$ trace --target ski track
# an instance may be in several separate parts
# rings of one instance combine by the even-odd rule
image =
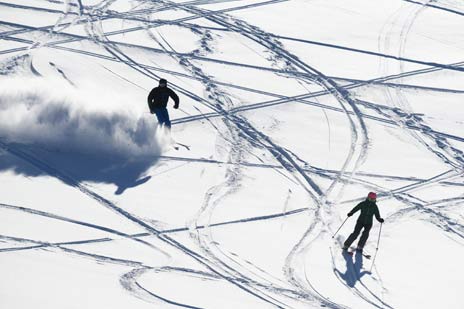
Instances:
[[[210,263],[211,262],[194,251],[186,247],[167,235],[159,234],[160,231],[144,221],[138,218],[121,208],[117,206],[110,201],[90,190],[87,187],[45,163],[17,149],[12,148],[0,141],[0,146],[5,150],[15,155],[50,175],[60,180],[64,183],[74,187],[89,197],[95,200],[103,206],[143,228],[151,234],[158,237],[163,242],[171,246],[189,256],[216,274],[217,274],[229,282],[261,300],[273,304],[279,308],[284,308],[270,300],[254,292],[240,282],[232,280],[227,280],[227,278],[223,273],[226,269],[217,269],[218,265]],[[42,245],[44,243],[38,243]]]
[[[461,170],[464,168],[464,153],[450,145],[444,137],[436,135],[430,127],[425,124],[420,116],[412,115],[403,110],[411,110],[406,98],[400,90],[394,89],[384,88],[384,95],[387,101],[393,108],[384,110],[376,109],[377,113],[397,123],[401,127],[414,127],[418,130],[409,130],[404,133],[408,133],[431,152],[441,159],[444,163]],[[419,7],[411,4],[404,9],[401,8],[392,16],[393,22],[390,23],[392,29],[397,24],[401,24],[401,31],[398,44],[398,53],[400,57],[405,51],[407,41],[407,37],[415,21],[419,15],[428,6],[426,5],[432,1],[428,1]],[[387,30],[382,43],[379,35],[379,49],[389,49],[392,40],[393,30]],[[381,65],[387,74],[388,67],[381,58]],[[404,69],[402,63],[399,63],[400,72],[403,73]],[[424,137],[429,138],[433,143],[428,142]],[[372,108],[372,105],[367,105],[368,108]]]
[[[437,183],[441,183],[445,180],[457,176],[449,175],[449,171],[427,180],[423,180],[398,188],[393,191],[389,191],[379,186],[363,181],[357,181],[353,178],[349,179],[353,183],[359,183],[369,188],[379,191],[379,199],[383,196],[392,196],[403,202],[406,198],[415,199],[407,193],[415,189]],[[136,238],[149,236],[152,234],[146,233],[140,233],[132,235],[128,235],[105,227],[83,222],[33,209],[5,204],[0,204],[0,208],[22,211],[31,214],[45,217],[104,231],[120,236],[131,238]],[[208,228],[233,224],[237,224],[267,220],[290,216],[302,213],[307,212],[309,208],[301,208],[290,211],[262,216],[241,219],[230,221],[215,223],[208,222]],[[400,211],[392,215],[389,220],[397,219],[406,214],[418,210],[423,213],[428,213],[419,209],[439,204],[463,200],[461,198],[456,198],[452,199],[446,199],[440,200],[424,205],[414,203],[413,206]],[[440,213],[439,217],[442,221],[440,228],[445,227],[445,231],[449,231],[449,225],[456,226],[464,232],[464,225],[461,225]],[[114,239],[108,238],[95,239],[57,243],[55,245],[68,244],[73,245],[100,242],[112,241]],[[158,234],[168,234],[189,231],[190,227],[183,227],[179,228],[174,228],[166,230],[161,230]],[[7,251],[23,250],[36,248],[38,246],[31,246],[33,247],[9,248],[0,249],[0,252]],[[342,204],[359,202],[363,199],[358,199],[339,202]],[[195,230],[205,229],[205,225],[194,225]],[[319,174],[321,176],[331,177],[332,176]],[[429,213],[435,214],[437,212],[429,211]]]
[[[303,254],[305,248],[303,244],[305,240],[316,227],[312,224],[300,241],[296,245],[287,259],[286,272],[290,281],[297,287],[305,291],[319,299],[322,304],[332,307],[340,307],[339,305],[330,301],[324,296],[320,294],[307,278],[306,283],[302,283],[295,275],[291,265],[293,261],[292,261],[299,253]],[[268,48],[273,52],[276,53],[277,58],[284,58],[287,62],[292,63],[290,67],[294,66],[305,69],[306,67],[310,70],[314,71],[320,77],[324,79],[323,75],[312,68],[302,63],[296,58],[280,48],[280,43],[278,42],[267,41],[266,34],[250,26],[252,36],[246,35],[247,37]],[[338,89],[335,83],[325,77],[325,83],[320,80],[316,80],[319,84],[325,88],[328,88],[328,83],[339,92],[337,97],[346,112],[346,109],[342,102],[344,99],[351,103],[347,96],[342,93],[341,88]],[[355,125],[350,116],[349,118],[352,128],[352,145],[356,144],[357,136],[357,130]],[[351,160],[356,149],[352,148],[346,159],[344,167],[342,169],[342,174]],[[325,194],[328,194],[333,187],[340,180],[336,179],[329,188]],[[319,196],[323,199],[325,198],[318,189]],[[239,27],[238,32],[250,30],[248,29],[240,29]],[[358,162],[362,160],[363,155],[361,152]],[[356,111],[355,105],[351,104],[351,107]],[[305,288],[305,284],[308,284],[310,289]],[[367,141],[367,132],[364,133],[365,138]],[[308,82],[315,82],[313,78]],[[361,128],[363,124],[361,120]],[[313,72],[304,70],[307,72]]]
[[[274,300],[267,300],[269,299],[268,295],[263,297],[258,295],[239,284],[234,282],[232,282],[236,285],[249,292],[259,298],[267,302],[269,302],[274,304],[278,307],[282,307],[274,302]],[[117,57],[120,57],[115,53],[120,53],[121,55],[134,63],[131,67],[137,70],[142,73],[148,75],[148,74],[138,70],[136,67],[136,63],[131,60],[131,59],[112,46],[115,51],[116,52],[112,51],[107,47],[105,47],[105,49]],[[102,36],[101,33],[96,34],[95,32],[96,28],[92,26],[88,30],[89,34],[93,37],[98,36]],[[109,206],[112,208],[119,212],[119,213],[123,213],[126,217],[130,217],[129,216],[125,211],[120,211],[123,209],[118,209],[116,206],[112,205],[114,207]],[[141,223],[139,220],[135,220],[136,222]],[[142,224],[146,227],[150,227],[145,224]],[[82,186],[80,189],[81,189],[82,192]],[[134,221],[133,217],[132,220]]]
[[[251,263],[246,263],[247,265],[228,254],[217,245],[212,235],[210,227],[210,221],[214,210],[225,197],[237,191],[240,175],[240,165],[230,165],[225,172],[227,178],[224,182],[213,187],[206,193],[204,204],[191,224],[192,228],[195,232],[190,234],[200,247],[210,258],[215,260],[220,264],[229,268],[242,278],[250,281],[249,277],[244,275],[245,272],[260,279],[265,281],[269,288],[272,284],[262,276],[269,277],[267,273],[258,268],[250,269]],[[231,109],[232,105],[232,101],[228,99],[228,95],[214,85],[210,83],[211,78],[203,73],[201,68],[197,67],[185,58],[180,57],[176,60],[195,76],[201,80],[207,90],[208,96],[212,101],[217,102],[213,105],[219,110]],[[240,141],[240,137],[234,134],[234,129],[226,118],[224,123],[233,140],[235,135],[235,144],[232,140],[229,160],[236,161],[240,160],[243,145]],[[199,233],[197,227],[202,217],[206,217],[207,222],[206,227],[206,235]],[[163,50],[176,52],[162,36],[162,42],[153,37],[160,46],[166,45]],[[204,54],[211,50],[207,45],[202,44],[203,48],[193,53]],[[248,122],[245,125],[255,131]],[[287,307],[285,304],[280,302],[273,298],[277,302]],[[250,143],[254,144],[255,140],[251,140]],[[232,122],[236,125],[236,120]],[[257,275],[257,271],[261,273]]]
[[[108,256],[94,254],[86,252],[65,247],[64,246],[36,240],[22,238],[3,235],[0,235],[0,239],[3,239],[13,241],[20,243],[33,243],[37,246],[33,249],[43,249],[47,247],[55,249],[74,255],[78,255],[87,258],[93,259],[99,262],[113,263],[116,264],[133,267],[138,267],[144,265],[141,262],[130,260],[116,258]]]
[[[256,32],[257,36],[254,38],[248,35],[246,36],[268,48],[273,52],[277,49],[279,49],[276,44],[272,42],[266,42],[271,45],[267,46],[261,42],[263,38],[259,31]],[[332,307],[338,307],[340,306],[330,301],[326,298],[318,293],[311,284],[308,282],[312,290],[316,292],[315,294],[308,290],[307,291],[314,296],[318,297],[321,302],[325,305],[328,305]],[[311,229],[311,227],[305,234],[303,238],[292,251],[291,255],[297,252],[296,248],[302,244],[305,237],[309,236]],[[280,50],[280,53],[277,53],[277,58],[282,57],[288,60],[293,58],[293,56],[288,56],[285,51]],[[293,277],[289,280],[294,283],[296,287],[304,290],[305,289],[302,284]],[[357,132],[355,126],[353,122],[350,117],[354,141],[357,139]],[[347,160],[343,169],[343,171],[351,160],[351,156],[354,154],[354,149],[352,147],[352,152],[348,155]],[[365,126],[361,120],[361,126],[364,130],[364,135],[367,141],[367,134],[365,131]],[[311,185],[314,189],[315,185],[311,180],[307,179],[307,180]],[[243,28],[238,30],[239,33],[244,34]],[[358,159],[358,164],[362,159],[363,153]],[[350,102],[345,94],[343,98],[348,100]],[[356,108],[353,103],[351,106],[356,110]],[[292,159],[292,166],[298,166],[294,164]],[[337,87],[332,81],[332,86]],[[293,272],[289,271],[290,277]],[[216,23],[221,21],[213,20]],[[242,22],[235,22],[235,24],[240,23]],[[334,183],[338,182],[338,180],[335,180]],[[338,91],[342,90],[339,87]],[[339,97],[343,96],[340,93]],[[319,196],[321,192],[318,192]],[[364,147],[367,148],[366,144]],[[232,27],[235,25],[231,25]],[[355,144],[355,142],[352,143]],[[289,268],[289,266],[286,267]]]
[[[444,11],[450,13],[462,16],[464,16],[464,12],[459,11],[448,8],[445,7],[432,4],[431,1],[424,2],[420,2],[411,0],[401,0],[403,1],[415,4],[422,6],[426,6],[432,8]]]
[[[385,27],[384,40],[379,36],[379,52],[281,36],[266,32],[243,21],[225,14],[229,12],[280,3],[287,0],[266,1],[214,11],[196,7],[199,5],[234,1],[191,1],[180,3],[161,1],[157,4],[150,3],[151,8],[135,9],[128,12],[116,12],[109,9],[117,0],[104,1],[94,6],[86,6],[79,0],[75,3],[66,3],[66,11],[0,2],[0,6],[59,15],[54,25],[35,27],[0,21],[1,25],[17,29],[0,33],[0,39],[24,43],[29,46],[0,51],[0,55],[46,47],[122,63],[152,80],[160,77],[156,72],[167,73],[201,81],[208,93],[206,100],[174,84],[176,90],[209,108],[210,113],[175,119],[173,123],[181,124],[206,119],[228,147],[229,155],[224,161],[165,157],[164,159],[213,164],[225,164],[224,180],[209,189],[197,214],[186,227],[159,230],[38,158],[0,140],[0,148],[31,164],[40,170],[79,190],[105,207],[142,228],[145,232],[131,235],[109,228],[33,209],[0,203],[0,208],[18,211],[109,233],[112,237],[55,243],[0,235],[2,239],[27,244],[27,246],[0,249],[0,253],[5,252],[50,248],[102,262],[117,263],[133,269],[121,277],[121,285],[136,297],[186,308],[201,308],[163,297],[139,284],[136,279],[149,272],[176,272],[194,274],[204,278],[227,281],[253,296],[278,308],[292,308],[286,301],[296,297],[308,304],[325,306],[331,308],[346,308],[318,292],[317,286],[303,265],[304,281],[299,277],[293,263],[307,255],[313,242],[322,240],[328,230],[316,222],[321,220],[332,226],[339,221],[326,219],[332,216],[330,205],[350,203],[358,200],[339,201],[338,197],[347,184],[355,183],[380,192],[379,197],[393,198],[407,206],[387,219],[396,220],[410,214],[420,215],[450,237],[464,238],[464,226],[433,207],[450,207],[463,198],[445,199],[427,203],[413,196],[411,192],[419,188],[439,183],[455,186],[464,185],[450,180],[463,175],[464,153],[447,142],[447,138],[463,142],[463,137],[436,131],[428,126],[420,116],[406,112],[409,104],[400,89],[405,88],[427,91],[459,93],[464,91],[402,84],[401,78],[443,70],[462,71],[464,63],[444,64],[413,59],[404,57],[408,36],[418,15],[428,7],[459,15],[464,13],[432,4],[406,0],[411,5],[391,16],[394,24],[403,23],[397,56],[387,52],[394,33]],[[351,132],[352,146],[341,169],[337,171],[315,168],[291,151],[275,143],[272,138],[254,127],[242,112],[295,102],[345,113]],[[213,227],[269,220],[312,212],[312,223],[288,255],[285,270],[291,289],[282,280],[275,278],[259,267],[221,246],[214,239]],[[279,174],[299,184],[312,200],[316,209],[302,208],[275,214],[216,223],[211,222],[215,210],[225,197],[239,192],[243,166],[275,169]],[[367,156],[369,138],[366,119],[400,127],[405,134],[409,134],[452,169],[427,180],[356,172]],[[279,40],[290,40],[379,57],[380,64],[384,69],[385,76],[369,80],[359,80],[327,76],[284,49]],[[122,237],[170,256],[141,237],[156,236],[159,240],[191,257],[210,272],[176,268],[154,268],[137,261],[93,254],[67,247],[73,245],[106,242]],[[294,96],[287,96],[221,82],[208,75],[192,61],[217,62],[225,65],[245,67],[252,70],[264,70],[291,77],[305,87],[301,81],[322,86],[323,91]],[[213,59],[208,57],[214,43],[214,31],[236,32],[253,43],[265,48],[274,56],[269,59],[270,67],[262,67]],[[177,53],[161,34],[158,39],[150,31],[161,25],[175,25],[188,28],[200,36],[199,48],[188,54]],[[138,48],[149,52],[166,54],[177,60],[191,75],[171,71],[137,62],[120,47]],[[352,98],[349,90],[370,85],[383,86],[385,96],[392,106],[385,106]],[[147,31],[163,49],[158,49],[112,41],[107,37],[134,31]],[[392,308],[371,290],[351,269],[347,269],[360,287],[346,287],[357,297],[376,308]],[[270,96],[275,100],[258,103],[232,102],[226,89],[238,89]],[[277,164],[250,164],[243,162],[245,154],[250,154],[257,146],[272,154]],[[105,33],[101,22],[109,19],[119,19],[142,23],[142,26]],[[150,14],[174,9],[189,12],[191,16],[169,21],[152,21],[144,17]],[[397,179],[412,181],[408,185],[392,190],[360,178],[358,176],[385,179]],[[111,56],[60,46],[65,43],[90,40]],[[201,253],[188,248],[168,235],[186,231],[199,247]],[[340,104],[339,109],[308,100],[329,94],[334,96]],[[62,32],[67,28],[84,23],[87,37]],[[401,74],[389,75],[385,59],[397,59]],[[331,180],[331,184],[324,192],[310,175],[321,176]],[[426,65],[428,68],[404,73],[404,62]],[[346,286],[336,266],[337,261],[330,247],[334,277],[342,284]],[[187,23],[197,19],[207,19],[218,27],[205,27]],[[38,41],[14,37],[38,31],[43,34]],[[73,84],[61,69],[50,63],[64,79]],[[378,116],[360,112],[359,105],[371,110]],[[209,119],[219,117],[222,121],[220,126]],[[30,61],[33,74],[40,75]],[[394,95],[401,100],[399,105],[395,105]],[[277,69],[282,63],[286,69]],[[349,83],[340,86],[341,80]],[[390,84],[389,80],[400,80]]]
[[[71,219],[65,217],[52,214],[37,210],[23,207],[14,206],[12,205],[0,204],[0,208],[13,210],[20,211],[31,214],[35,215],[49,218],[82,226],[89,228],[98,230],[112,234],[116,236],[123,237],[151,247],[152,248],[157,249],[149,243],[144,241],[122,232],[109,228],[89,223]],[[164,254],[169,257],[170,256],[160,250]],[[2,250],[0,248],[0,253]]]
[[[358,259],[353,264],[352,256],[343,255],[346,263],[348,264],[346,268],[346,273],[343,275],[337,268],[336,254],[334,254],[334,250],[331,246],[330,250],[333,272],[341,284],[345,285],[349,289],[351,293],[362,299],[368,303],[373,307],[380,308],[393,308],[376,295],[362,282],[361,277],[361,271],[363,271],[362,265],[358,265]],[[360,285],[364,289],[371,295],[374,300],[371,299],[362,292],[356,285]],[[343,276],[349,277],[349,283],[345,281],[347,281]],[[341,248],[341,243],[338,243],[338,248]],[[362,258],[356,257],[354,257],[361,259],[362,262]],[[374,302],[377,301],[378,303]],[[364,272],[369,273],[365,271]]]
[[[212,187],[206,195],[205,204],[203,208],[199,212],[195,225],[198,225],[198,221],[203,212],[213,213],[209,206],[209,198],[224,190],[227,191],[223,193],[222,197],[226,196],[234,191],[233,185],[237,180],[237,174],[239,171],[235,170],[238,166],[234,167],[236,168],[226,170],[226,174],[230,180],[226,180],[225,183]],[[195,237],[196,234],[190,234],[195,239],[202,250],[210,259],[215,260],[220,267],[224,267],[234,272],[235,276],[240,276],[240,278],[250,280],[243,276],[236,268],[232,268],[221,260],[215,255],[211,254],[211,250],[201,237]],[[231,103],[224,94],[212,87],[205,87],[210,90],[210,97],[224,104],[230,104]],[[178,59],[181,64],[183,63],[186,68],[194,74],[200,75],[205,82],[206,83],[209,78],[203,74],[202,74],[200,69],[193,66],[184,59]],[[233,130],[228,124],[226,120],[224,123],[231,134],[232,144],[238,144],[240,140],[238,136],[233,133]],[[165,45],[167,46],[162,48],[167,51],[168,49],[173,50],[169,43],[161,36],[162,41],[156,40],[161,46]],[[205,50],[200,49],[195,52],[202,53],[208,51],[208,47],[204,39],[207,34],[203,36],[201,47]],[[231,159],[234,160],[240,159],[240,152],[231,148]],[[278,303],[280,302],[266,294],[265,296]],[[219,197],[213,204],[217,205],[221,199]],[[242,149],[241,145],[234,145],[236,149]],[[216,103],[217,108],[222,108],[221,103]],[[209,230],[209,221],[205,228]],[[154,39],[157,40],[153,35],[149,35]],[[212,239],[210,243],[214,243]],[[260,293],[260,290],[255,292]],[[284,307],[286,305],[281,303]]]
[[[107,48],[106,48],[107,50],[109,49]],[[118,57],[117,55],[116,57]],[[93,29],[92,28],[92,30],[93,30]]]

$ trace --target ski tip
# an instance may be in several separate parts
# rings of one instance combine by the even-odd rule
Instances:
[[[182,147],[189,151],[192,150],[189,148],[192,148],[188,145],[187,145],[180,143],[176,142],[173,144],[175,144],[177,148],[178,148]]]

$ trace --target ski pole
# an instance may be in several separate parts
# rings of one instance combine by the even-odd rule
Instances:
[[[332,240],[338,232],[348,219],[350,217],[347,217],[340,226],[337,230],[332,237]]]
[[[383,223],[381,223],[379,231],[378,239],[377,243],[376,252],[375,252],[371,267],[369,272],[372,272],[372,269],[374,265],[375,260],[379,247],[379,245],[381,233]]]

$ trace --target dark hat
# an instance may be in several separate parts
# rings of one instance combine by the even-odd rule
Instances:
[[[167,80],[163,78],[159,80],[159,84],[167,84]]]

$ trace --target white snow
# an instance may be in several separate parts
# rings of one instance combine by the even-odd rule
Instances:
[[[123,0],[3,0],[0,9],[0,308],[175,308],[462,308],[464,245],[464,85],[464,2],[451,0],[351,0],[282,0],[268,1],[226,0],[161,1]],[[385,224],[375,221],[364,251],[372,257],[342,255],[340,247],[355,226],[357,214],[348,219],[334,238],[347,213],[371,191],[378,192],[378,205]],[[176,150],[147,108],[146,97],[159,78],[166,78],[181,100],[178,111],[169,104]]]

